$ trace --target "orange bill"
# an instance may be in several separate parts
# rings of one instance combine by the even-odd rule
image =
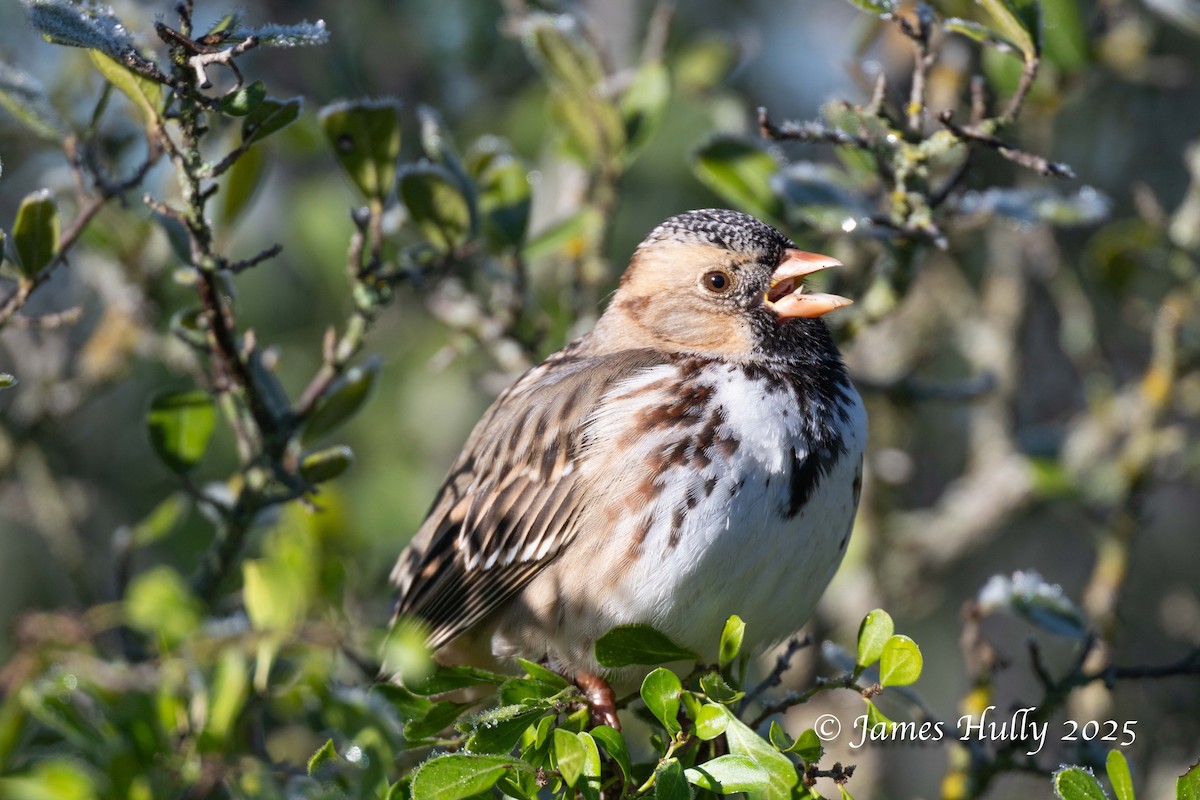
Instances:
[[[803,285],[804,278],[808,275],[832,267],[842,266],[842,262],[831,257],[790,248],[785,250],[781,262],[772,275],[772,283],[763,302],[781,319],[802,317],[815,318],[837,309],[851,304],[853,300],[833,294],[806,292]]]

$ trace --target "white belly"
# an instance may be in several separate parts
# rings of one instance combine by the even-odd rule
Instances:
[[[746,621],[747,647],[775,643],[800,628],[809,617],[845,552],[857,501],[857,479],[866,438],[866,416],[858,395],[851,389],[840,407],[824,408],[817,404],[802,416],[790,391],[767,392],[765,383],[747,378],[739,366],[726,366],[704,384],[713,413],[704,418],[651,431],[635,443],[614,441],[634,411],[621,402],[624,393],[645,409],[645,393],[675,369],[663,365],[614,390],[606,417],[594,420],[595,441],[621,448],[625,469],[604,479],[611,498],[644,498],[647,479],[656,489],[648,502],[618,508],[611,531],[580,560],[555,571],[555,582],[587,580],[596,587],[584,597],[576,596],[545,643],[553,658],[569,669],[591,668],[590,642],[617,624],[649,623],[707,659],[714,659],[723,622],[733,613]],[[804,503],[789,517],[794,465],[816,456],[826,466]],[[839,452],[808,453],[814,417],[841,413]],[[526,648],[498,634],[497,653]],[[676,449],[682,439],[690,442],[683,460]],[[678,399],[664,394],[659,407]]]

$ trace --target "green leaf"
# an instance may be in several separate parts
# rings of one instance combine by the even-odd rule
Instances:
[[[304,455],[300,462],[300,473],[303,479],[309,483],[314,485],[326,482],[339,476],[352,466],[354,460],[353,451],[348,446],[339,445]]]
[[[640,694],[647,708],[663,725],[673,735],[678,734],[682,729],[678,719],[682,687],[679,677],[669,670],[661,667],[650,672],[642,682]]]
[[[865,616],[858,631],[856,665],[861,668],[869,666],[879,660],[882,654],[885,643],[893,635],[894,629],[893,620],[887,612],[881,609],[875,609]]]
[[[1054,790],[1061,800],[1107,800],[1107,796],[1090,771],[1078,766],[1072,766],[1061,769],[1054,774],[1053,779]]]
[[[228,170],[222,193],[221,218],[225,225],[234,225],[249,207],[262,183],[266,162],[263,149],[258,147],[251,147],[242,154]]]
[[[501,703],[506,704],[527,703],[547,700],[560,694],[565,687],[533,678],[513,678],[502,684],[499,690],[499,698]]]
[[[94,66],[108,82],[129,98],[141,113],[148,128],[158,122],[163,101],[163,86],[159,83],[136,73],[117,61],[97,50],[89,50],[88,54]]]
[[[61,226],[56,202],[50,190],[43,189],[27,195],[20,204],[11,233],[13,246],[21,274],[28,279],[32,279],[51,263],[58,250]]]
[[[605,78],[604,70],[598,54],[580,32],[578,22],[569,15],[553,15],[542,13],[533,13],[525,16],[521,22],[522,41],[531,60],[551,82],[579,94],[587,94]]]
[[[693,795],[683,769],[678,760],[674,758],[669,758],[660,763],[655,772],[655,800],[690,800]]]
[[[349,370],[328,388],[305,421],[301,433],[301,442],[308,443],[320,438],[343,424],[360,411],[370,394],[381,366],[381,361],[375,356],[362,364]]]
[[[583,780],[580,786],[578,787],[586,800],[599,800],[599,790],[601,779],[601,764],[600,753],[596,741],[587,731],[576,734],[584,749]]]
[[[985,8],[1002,35],[1015,44],[1024,53],[1027,60],[1040,54],[1041,46],[1041,16],[1038,0],[977,0]]]
[[[763,791],[770,783],[770,775],[766,769],[760,766],[752,759],[744,755],[726,754],[684,771],[685,775],[690,783],[704,789],[721,794],[741,792]]]
[[[339,759],[334,743],[332,739],[328,739],[309,759],[307,763],[307,774],[311,777],[324,766],[335,763]]]
[[[693,168],[700,181],[726,201],[750,214],[769,221],[781,219],[782,205],[771,186],[772,177],[780,170],[776,160],[767,152],[754,144],[738,138],[720,136],[702,146],[696,153]]]
[[[564,689],[571,685],[570,682],[557,673],[541,665],[523,658],[518,658],[517,662],[526,672],[531,678],[548,685],[555,686],[559,689]]]
[[[1182,775],[1177,779],[1176,786],[1176,800],[1200,800],[1200,760],[1194,764]]]
[[[700,707],[695,720],[695,733],[698,738],[704,741],[712,740],[724,733],[728,725],[728,718],[719,704],[709,703]]]
[[[1106,772],[1117,800],[1135,800],[1132,778],[1127,761],[1122,753],[1118,750],[1113,750],[1108,753],[1106,761]]]
[[[404,736],[410,742],[425,739],[437,735],[454,723],[462,713],[468,709],[466,705],[449,701],[441,701],[433,704],[422,718],[409,721],[404,727]]]
[[[709,672],[700,677],[700,687],[710,699],[724,705],[732,704],[744,697],[745,693],[732,688],[718,672]]]
[[[541,703],[529,705],[525,704],[506,705],[488,709],[458,724],[459,729],[470,734],[466,744],[466,751],[476,753],[501,754],[510,752],[520,740],[525,731],[547,713],[550,704]]]
[[[748,800],[791,800],[793,788],[799,784],[799,777],[793,764],[789,759],[745,724],[739,720],[733,712],[723,707],[728,719],[728,725],[725,733],[731,753],[748,757],[769,773],[769,783],[761,789],[747,791]]]
[[[697,655],[677,644],[664,634],[647,625],[635,624],[618,626],[603,635],[596,641],[594,649],[595,657],[600,665],[607,668],[617,668],[632,665],[655,665],[677,661],[697,661]]]
[[[911,684],[918,679],[922,671],[923,661],[919,648],[913,640],[903,635],[893,635],[884,644],[880,660],[880,685],[885,686],[903,686]]]
[[[790,750],[807,764],[815,764],[824,756],[823,744],[813,728],[809,728],[802,732]]]
[[[260,79],[249,84],[245,84],[221,98],[220,104],[222,112],[229,116],[236,117],[243,117],[253,112],[266,99],[266,90],[265,85]]]
[[[491,241],[499,248],[516,248],[523,242],[528,226],[531,207],[531,190],[526,166],[511,156],[505,154],[492,159],[478,177],[479,205],[484,221],[485,231]]]
[[[518,767],[518,763],[512,759],[498,756],[486,756],[462,754],[448,754],[428,760],[415,771],[412,782],[412,797],[424,800],[462,800],[479,795],[489,790],[508,771]]]
[[[244,706],[250,690],[249,667],[246,657],[240,650],[230,647],[222,651],[213,677],[210,694],[208,719],[202,734],[202,744],[208,748],[216,748],[224,746],[231,736],[236,722]]]
[[[412,691],[422,695],[435,695],[466,688],[483,685],[499,686],[509,679],[506,675],[465,665],[439,666],[433,673],[422,680],[406,687]]]
[[[670,99],[670,78],[666,67],[661,62],[647,62],[639,68],[628,88],[620,98],[619,107],[624,125],[626,145],[625,163],[632,162],[657,131]]]
[[[745,624],[739,616],[733,614],[726,622],[720,638],[719,651],[719,663],[723,667],[733,662],[740,653],[744,638]]]
[[[216,412],[212,398],[206,392],[191,391],[187,392],[158,394],[151,402],[147,423],[152,445],[160,458],[172,469],[181,474],[189,471],[202,459],[215,428]]]
[[[31,23],[47,42],[63,45],[98,50],[116,58],[133,51],[132,38],[122,21],[113,14],[110,7],[98,4],[77,5],[59,0],[25,0],[24,4]]]
[[[451,173],[443,167],[427,163],[423,163],[402,169],[399,180],[400,195],[411,217],[425,238],[438,250],[447,252],[463,244],[467,239],[471,224],[470,205]]]
[[[8,373],[0,372],[0,389],[7,389],[16,386],[18,383],[17,379],[12,375]]]
[[[326,137],[333,149],[340,164],[361,192],[368,198],[382,201],[391,191],[395,178],[401,140],[399,113],[399,104],[393,100],[364,100],[335,103],[320,110],[319,119]]]
[[[565,783],[570,787],[575,787],[583,773],[586,754],[585,746],[580,740],[578,735],[570,731],[557,727],[553,732],[554,756],[556,767],[561,774]]]
[[[165,498],[145,517],[132,528],[130,542],[133,547],[142,547],[160,541],[168,536],[181,522],[190,508],[190,501],[188,495],[182,492],[176,492]]]
[[[876,15],[883,19],[890,19],[895,12],[896,8],[895,3],[891,0],[847,0],[853,5],[865,12]]]
[[[255,630],[274,631],[289,631],[306,615],[308,607],[308,587],[303,579],[303,571],[296,571],[288,561],[280,559],[253,559],[243,562],[243,601],[252,626]]]
[[[143,633],[155,635],[168,647],[183,640],[200,626],[202,619],[201,606],[178,573],[166,566],[159,566],[137,575],[130,583],[124,599],[124,614],[126,623],[133,629]]]
[[[375,684],[370,690],[384,698],[400,715],[404,720],[422,719],[428,714],[436,703],[424,697],[417,695],[404,687],[391,682]]]
[[[303,104],[303,98],[295,97],[284,100],[266,97],[243,119],[241,132],[243,145],[248,146],[260,141],[294,122],[299,117]]]
[[[600,725],[590,731],[592,737],[601,744],[611,760],[615,762],[620,770],[625,781],[630,781],[633,776],[632,763],[627,744],[621,732],[607,725]]]
[[[878,734],[875,738],[881,738],[886,735],[890,735],[897,723],[885,716],[871,700],[866,699],[867,711],[866,720],[865,724],[869,732],[873,730]]]
[[[26,774],[0,777],[0,797],[16,800],[94,800],[102,796],[90,772],[73,757],[52,755],[34,761]]]

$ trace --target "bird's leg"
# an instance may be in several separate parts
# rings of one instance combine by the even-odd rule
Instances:
[[[575,678],[575,683],[582,690],[590,708],[593,721],[620,730],[620,724],[616,709],[616,699],[613,689],[603,677],[587,672],[579,672]]]

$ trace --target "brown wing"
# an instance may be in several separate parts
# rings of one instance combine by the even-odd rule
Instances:
[[[417,616],[430,626],[429,645],[435,649],[454,639],[513,597],[566,547],[575,536],[581,510],[589,505],[589,484],[581,478],[581,460],[586,458],[585,425],[611,386],[643,369],[664,363],[664,356],[651,350],[635,350],[601,357],[581,358],[564,351],[530,371],[498,398],[477,425],[444,482],[423,525],[396,564],[391,576],[398,589],[397,616]]]

